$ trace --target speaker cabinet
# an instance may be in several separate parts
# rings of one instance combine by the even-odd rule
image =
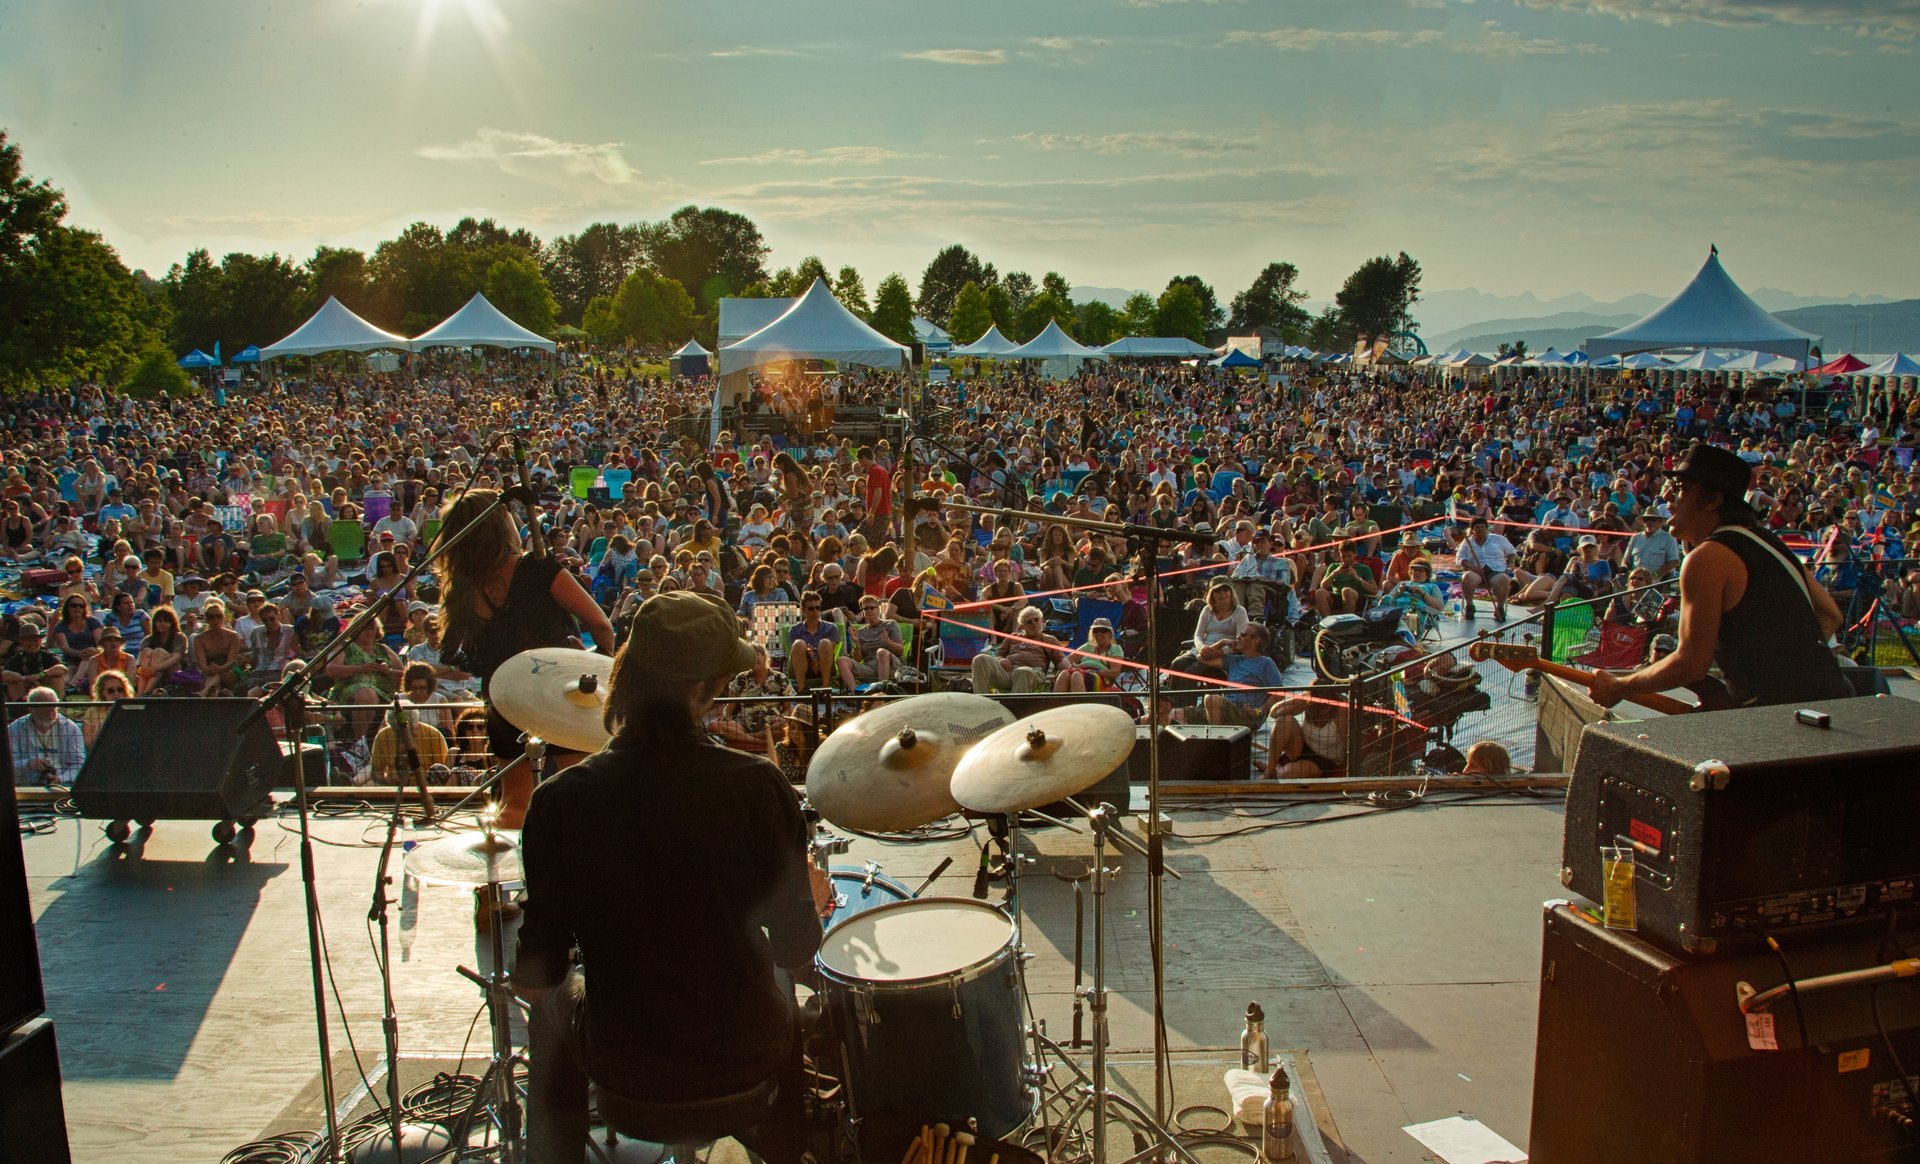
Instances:
[[[1539,1164],[1747,1164],[1766,1161],[1913,1161],[1920,1146],[1888,1118],[1888,1108],[1906,1109],[1895,1057],[1911,1071],[1920,1060],[1920,985],[1908,978],[1881,984],[1801,992],[1799,1004],[1784,996],[1771,1009],[1776,1050],[1755,1050],[1736,1000],[1737,982],[1763,991],[1783,983],[1780,961],[1768,952],[1709,959],[1683,959],[1630,933],[1606,930],[1575,915],[1562,903],[1549,903],[1545,916],[1529,1158]],[[1785,959],[1797,980],[1884,964],[1884,932],[1783,944]]]
[[[1251,730],[1243,725],[1189,725],[1175,724],[1163,727],[1161,741],[1161,777],[1163,782],[1182,781],[1217,783],[1250,780],[1252,775]],[[1130,759],[1131,779],[1144,783],[1149,779],[1150,762],[1148,728],[1140,725],[1136,730],[1136,743]]]
[[[58,1057],[52,1022],[44,1018],[35,1018],[12,1031],[0,1043],[0,1164],[66,1164],[71,1158],[65,1122]]]
[[[261,718],[237,735],[235,729],[256,704],[248,699],[171,698],[122,701],[114,705],[74,784],[74,801],[84,817],[115,820],[234,820],[260,807],[284,771],[284,754],[269,725]]]
[[[0,1031],[10,1030],[44,1011],[43,987],[24,864],[23,839],[19,831],[16,798],[11,777],[10,749],[0,749],[7,753],[7,787],[0,799],[0,846]]]

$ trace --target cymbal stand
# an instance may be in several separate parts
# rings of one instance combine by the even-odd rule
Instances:
[[[1034,1036],[1045,1054],[1039,1077],[1044,1123],[1057,1137],[1049,1146],[1049,1160],[1087,1160],[1088,1155],[1061,1155],[1062,1148],[1085,1142],[1092,1164],[1115,1164],[1109,1160],[1107,1126],[1110,1119],[1123,1123],[1142,1147],[1116,1164],[1136,1164],[1140,1161],[1177,1159],[1185,1164],[1198,1162],[1162,1122],[1108,1086],[1107,1054],[1109,1034],[1105,947],[1105,926],[1108,871],[1104,864],[1108,839],[1145,855],[1146,849],[1119,831],[1110,831],[1115,813],[1110,805],[1103,803],[1085,811],[1093,833],[1093,863],[1090,877],[1093,897],[1093,986],[1086,994],[1092,1029],[1091,1074],[1081,1071],[1068,1052],[1036,1029]],[[1054,1066],[1064,1067],[1074,1077],[1068,1085],[1049,1088]],[[1055,1104],[1064,1104],[1064,1109],[1056,1113],[1050,1109]],[[1089,1121],[1088,1129],[1081,1132],[1082,1120]]]
[[[491,968],[484,976],[461,965],[457,972],[480,988],[486,998],[491,1042],[489,1064],[466,1111],[450,1123],[457,1143],[470,1144],[469,1130],[477,1117],[484,1116],[495,1137],[493,1143],[460,1148],[453,1160],[490,1156],[504,1164],[515,1164],[524,1159],[523,1095],[516,1075],[527,1060],[512,1045],[511,1017],[515,1006],[506,966],[505,923],[505,890],[501,881],[489,879],[482,889],[482,909],[490,919]],[[485,830],[490,844],[497,838],[491,816]]]

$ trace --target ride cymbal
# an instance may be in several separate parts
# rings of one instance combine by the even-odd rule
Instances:
[[[823,740],[808,766],[806,789],[811,804],[824,818],[841,827],[871,831],[893,831],[915,828],[959,811],[949,786],[955,767],[971,747],[1012,721],[1012,714],[994,701],[973,694],[944,692],[916,696],[883,705],[847,721]]]
[[[1013,813],[1038,808],[1076,794],[1096,784],[1130,756],[1135,740],[1135,726],[1129,714],[1112,705],[1084,703],[1046,710],[1003,727],[973,747],[955,769],[951,789],[954,799],[964,808],[983,813]]]
[[[465,832],[418,845],[405,856],[406,872],[424,882],[477,886],[523,880],[518,835],[512,832],[497,831],[491,834],[483,832]]]
[[[598,752],[610,739],[601,719],[613,660],[596,652],[566,648],[536,648],[511,657],[495,671],[488,683],[488,698],[501,715],[516,727],[563,749],[587,753]]]

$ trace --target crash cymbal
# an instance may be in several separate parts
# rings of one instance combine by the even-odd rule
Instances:
[[[1133,718],[1113,705],[1084,703],[1046,710],[1003,727],[973,747],[955,769],[951,792],[964,808],[983,813],[1011,813],[1042,807],[1090,788],[1128,759],[1136,739]]]
[[[887,703],[845,722],[822,741],[809,763],[805,787],[812,806],[826,819],[844,828],[874,831],[913,829],[959,811],[950,791],[951,774],[969,748],[1013,720],[1010,712],[990,699],[966,693],[932,693]]]
[[[523,877],[517,832],[497,831],[491,834],[480,832],[461,833],[418,845],[406,855],[405,864],[406,872],[422,881],[473,886],[518,881]]]
[[[497,669],[488,682],[488,699],[511,724],[566,750],[591,753],[600,750],[610,739],[601,721],[613,659],[596,652],[565,648],[537,648],[513,656]]]

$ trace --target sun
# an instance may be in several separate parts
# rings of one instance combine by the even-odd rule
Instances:
[[[505,36],[509,28],[507,19],[495,0],[414,0],[419,10],[417,44],[424,46],[431,42],[444,14],[462,18],[491,46],[497,45]]]

